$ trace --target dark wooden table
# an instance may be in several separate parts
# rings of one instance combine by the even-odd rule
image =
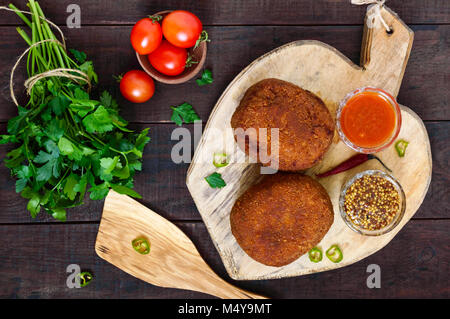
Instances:
[[[205,123],[216,101],[228,84],[242,69],[259,56],[283,44],[300,39],[316,39],[330,44],[358,64],[365,8],[350,5],[349,1],[321,0],[260,1],[256,0],[208,1],[69,0],[57,1],[41,0],[41,4],[48,17],[63,27],[69,46],[86,52],[93,59],[100,81],[99,89],[108,88],[118,97],[123,115],[135,127],[149,127],[152,140],[145,153],[143,171],[136,179],[136,190],[144,196],[143,203],[177,224],[194,242],[205,259],[220,276],[231,282],[212,243],[185,184],[187,164],[174,164],[169,157],[174,142],[169,136],[176,126],[170,122],[171,106],[190,101]],[[299,277],[277,280],[233,282],[238,286],[275,298],[350,298],[449,297],[450,225],[449,175],[450,83],[450,3],[446,0],[392,0],[387,3],[415,32],[415,39],[398,100],[418,113],[425,122],[431,142],[433,161],[432,182],[424,203],[414,217],[390,244],[380,251],[356,264],[332,271]],[[5,166],[0,165],[0,226],[1,234],[0,257],[0,298],[189,298],[210,296],[194,292],[156,287],[136,279],[97,257],[94,248],[103,202],[91,202],[80,208],[71,210],[66,223],[56,222],[43,213],[33,220],[26,211],[26,201],[15,193],[13,180]],[[209,46],[206,67],[213,71],[214,84],[199,88],[194,80],[174,86],[157,83],[155,96],[147,104],[135,105],[123,100],[112,76],[139,66],[129,41],[130,30],[135,22],[146,15],[162,10],[180,8],[191,10],[201,18],[212,40]],[[9,97],[9,73],[15,59],[26,47],[14,28],[21,23],[13,13],[0,12],[0,106],[0,133],[4,133],[7,120],[16,114],[16,109]],[[66,266],[76,264],[93,272],[96,281],[83,289],[69,289],[66,285]],[[68,29],[64,26],[67,15],[66,8],[69,3],[77,3],[81,6],[82,29]],[[368,289],[366,267],[374,263],[381,266],[382,289]],[[0,158],[5,157],[8,147],[0,146]],[[14,1],[18,7],[25,8],[23,1]],[[24,80],[22,71],[16,82]]]

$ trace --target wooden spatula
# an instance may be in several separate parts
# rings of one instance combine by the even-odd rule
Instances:
[[[193,290],[213,295],[222,298],[233,298],[260,299],[265,297],[242,290],[228,283],[215,274],[202,258],[189,238],[177,227],[166,219],[127,196],[119,194],[111,190],[106,199],[95,246],[96,253],[100,257],[126,272],[140,279],[157,286]],[[150,254],[142,255],[135,251],[132,246],[132,240],[143,236],[150,241],[151,249]]]

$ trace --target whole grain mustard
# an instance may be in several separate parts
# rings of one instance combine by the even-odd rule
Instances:
[[[377,176],[365,175],[354,182],[347,190],[344,200],[344,210],[350,219],[352,223],[361,228],[371,231],[383,229],[391,223],[400,209],[401,205],[400,195],[392,183],[388,180],[382,177]]]

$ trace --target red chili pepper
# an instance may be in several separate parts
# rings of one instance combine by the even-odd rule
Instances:
[[[316,175],[316,177],[320,178],[329,176],[337,174],[346,171],[359,165],[367,161],[372,159],[376,159],[378,161],[390,172],[392,172],[379,158],[374,155],[370,154],[364,154],[360,153],[362,154],[357,154],[343,162],[334,168],[326,172]]]

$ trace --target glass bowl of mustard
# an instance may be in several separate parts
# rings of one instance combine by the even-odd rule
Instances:
[[[406,200],[404,192],[399,182],[391,175],[379,170],[366,170],[355,175],[346,182],[342,187],[339,200],[339,204],[340,214],[347,226],[359,234],[370,236],[377,236],[385,234],[389,232],[399,224],[404,215],[406,207]]]

